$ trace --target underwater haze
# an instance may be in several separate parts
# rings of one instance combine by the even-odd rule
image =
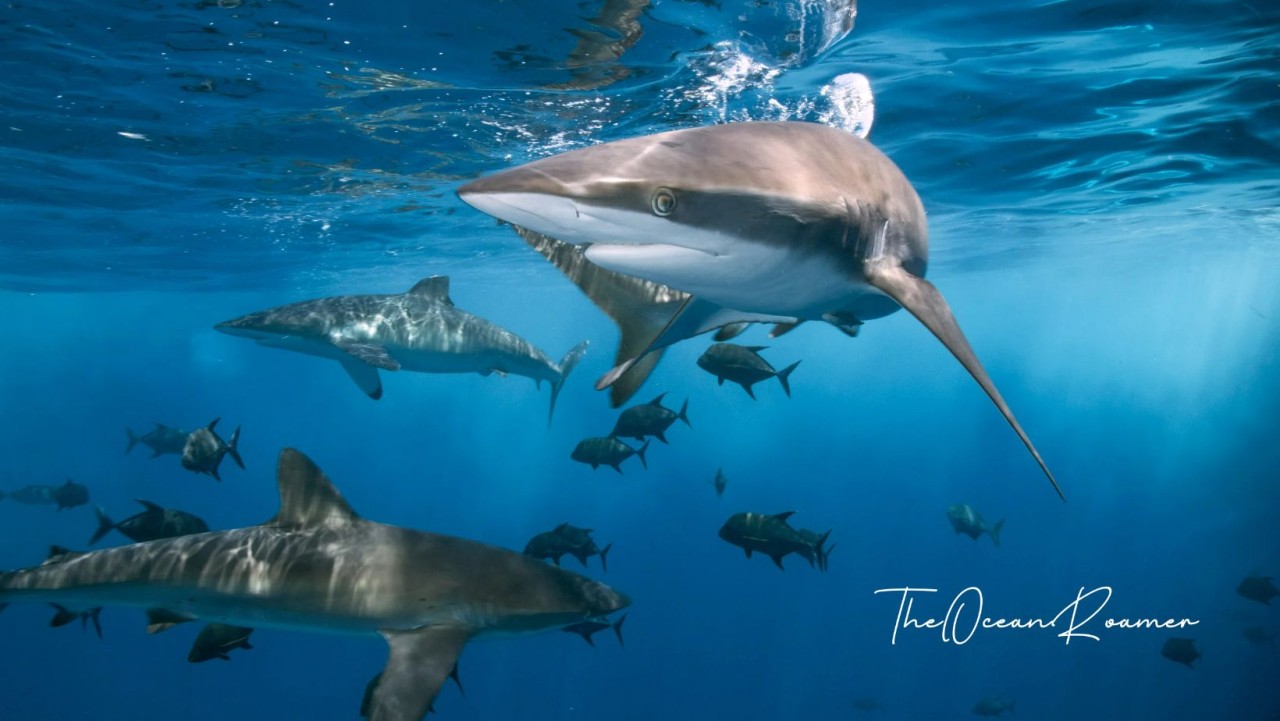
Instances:
[[[1246,599],[1242,579],[1280,575],[1280,3],[1209,0],[1163,2],[863,0],[476,0],[464,3],[389,1],[157,0],[20,2],[0,6],[0,492],[75,481],[89,487],[90,503],[68,508],[0,498],[0,569],[39,566],[53,545],[88,551],[98,505],[117,522],[141,510],[135,498],[197,514],[215,531],[255,525],[277,513],[276,457],[295,447],[318,463],[361,518],[514,548],[565,522],[592,529],[609,562],[562,563],[629,595],[624,647],[606,629],[590,645],[562,631],[470,643],[435,706],[438,719],[965,719],[1010,701],[1018,719],[1280,719],[1280,603]],[[569,458],[580,439],[608,435],[619,415],[593,383],[613,367],[618,326],[514,232],[456,197],[463,182],[560,152],[665,130],[760,120],[812,120],[865,136],[900,167],[925,203],[932,246],[927,278],[943,292],[974,349],[1063,488],[1065,504],[978,386],[935,338],[906,311],[868,322],[853,339],[820,322],[774,338],[758,325],[740,336],[778,370],[802,360],[784,387],[770,378],[746,393],[697,366],[709,335],[675,344],[630,403],[688,404],[688,417],[616,472]],[[140,608],[104,608],[101,638],[78,622],[50,629],[51,608],[15,600],[0,616],[2,719],[351,719],[388,654],[383,639],[260,628],[228,661],[187,662],[199,623],[148,636]],[[448,275],[454,305],[511,330],[557,360],[584,339],[591,345],[561,391],[548,428],[549,387],[516,374],[382,372],[383,397],[371,401],[336,362],[265,347],[214,330],[214,324],[273,306],[327,296],[403,293],[427,276]],[[1110,588],[1107,605],[1071,639],[1055,629],[979,628],[964,644],[933,629],[896,628],[904,588],[916,588],[912,616],[943,619],[955,597],[990,618],[1053,618],[1085,591]],[[827,572],[789,555],[784,570],[717,537],[731,514],[789,512],[794,527],[831,532]],[[217,418],[223,439],[239,426],[243,470],[226,458],[218,482],[126,440],[161,423],[191,431]],[[967,503],[1000,531],[973,539],[952,529],[947,509]],[[1194,620],[1184,628],[1105,628],[1106,619]],[[1189,665],[1161,653],[1171,638],[1192,638],[1200,656]],[[93,548],[128,542],[114,531]],[[1082,623],[1101,595],[1078,605]]]

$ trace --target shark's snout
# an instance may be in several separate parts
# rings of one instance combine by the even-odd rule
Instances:
[[[631,599],[626,595],[602,583],[590,581],[583,586],[583,592],[589,606],[589,616],[606,616],[631,605]]]

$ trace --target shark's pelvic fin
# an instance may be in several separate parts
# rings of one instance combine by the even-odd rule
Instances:
[[[432,276],[421,280],[409,290],[407,294],[420,296],[443,303],[449,306],[455,305],[449,296],[450,284],[449,276]]]
[[[745,322],[735,323],[723,326],[717,332],[714,337],[715,342],[724,342],[732,339],[736,337],[747,330],[750,324]]]
[[[1065,501],[1065,496],[1043,459],[1016,419],[978,359],[958,325],[945,299],[931,283],[908,272],[896,259],[882,258],[865,262],[864,271],[867,281],[897,302],[925,325],[961,363],[987,394],[1033,456],[1059,496]]]
[[[285,448],[280,455],[278,465],[278,480],[281,502],[278,514],[270,521],[269,525],[299,528],[346,525],[359,518],[324,474],[307,456],[292,448]]]
[[[367,712],[370,721],[420,721],[426,714],[444,682],[453,674],[459,654],[471,634],[465,629],[436,626],[409,631],[383,631],[390,648],[390,655],[386,666],[376,681],[368,700]]]
[[[372,399],[377,400],[382,397],[383,389],[377,368],[366,364],[348,356],[339,362],[342,367],[362,391]]]
[[[195,620],[187,615],[159,608],[146,608],[147,623],[146,630],[149,635],[159,633],[179,624]]]

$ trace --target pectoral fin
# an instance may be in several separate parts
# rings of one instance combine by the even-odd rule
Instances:
[[[795,319],[741,313],[704,301],[695,300],[688,294],[664,285],[607,270],[587,260],[583,248],[530,230],[516,226],[517,233],[574,283],[619,326],[621,337],[615,360],[615,368],[597,382],[597,389],[610,388],[610,399],[614,408],[622,405],[634,395],[657,365],[662,349],[678,341],[727,325],[740,322],[787,322]]]
[[[396,371],[400,369],[400,363],[391,356],[384,346],[375,344],[358,342],[345,339],[333,340],[333,345],[351,357],[370,366],[390,371]]]
[[[958,325],[945,299],[931,283],[907,272],[896,260],[884,258],[865,262],[864,272],[868,282],[897,302],[925,325],[961,363],[987,394],[1033,456],[1059,496],[1065,501],[1064,494],[1039,453],[1016,419],[978,359]]]
[[[368,697],[367,714],[370,721],[420,721],[426,714],[444,682],[451,676],[461,651],[470,636],[470,631],[462,628],[436,626],[410,631],[382,631],[390,647],[390,658]]]
[[[340,361],[341,366],[366,395],[375,400],[381,399],[383,391],[378,370],[374,367],[361,362],[351,357],[347,357]]]

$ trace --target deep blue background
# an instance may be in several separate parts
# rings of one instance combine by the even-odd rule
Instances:
[[[114,517],[132,514],[136,497],[196,512],[217,529],[258,523],[275,513],[274,456],[287,444],[311,454],[364,517],[521,548],[529,536],[567,520],[614,544],[607,581],[634,597],[624,650],[603,635],[596,650],[563,633],[472,644],[460,664],[467,697],[448,687],[435,704],[443,719],[848,718],[858,697],[879,698],[885,718],[964,718],[983,696],[1015,698],[1020,718],[1276,718],[1277,649],[1248,645],[1239,632],[1253,623],[1280,631],[1279,612],[1234,594],[1247,573],[1280,574],[1277,414],[1280,410],[1280,215],[1276,209],[1280,114],[1275,92],[1280,15],[1267,3],[1012,3],[990,10],[925,2],[864,3],[852,34],[815,57],[812,4],[799,48],[788,8],[660,2],[638,17],[645,34],[624,54],[617,83],[569,91],[548,87],[579,78],[562,62],[599,3],[349,4],[61,3],[0,8],[0,279],[0,489],[77,478]],[[555,149],[726,118],[778,117],[770,97],[795,117],[824,118],[820,88],[846,71],[868,75],[877,101],[872,138],[907,171],[930,209],[934,280],[1071,500],[1062,505],[979,389],[916,321],[902,313],[869,324],[857,340],[814,326],[765,343],[776,367],[801,359],[789,401],[774,382],[757,387],[758,402],[695,368],[701,339],[673,348],[637,402],[667,390],[671,406],[689,396],[693,429],[680,425],[621,476],[567,459],[578,438],[607,432],[617,416],[590,384],[611,365],[615,329],[593,306],[514,236],[453,198],[457,182]],[[353,718],[366,680],[384,664],[383,641],[261,630],[232,662],[186,663],[193,627],[147,637],[139,610],[105,610],[105,637],[47,626],[48,608],[16,604],[0,616],[3,718]],[[456,304],[519,332],[555,357],[584,337],[594,344],[562,395],[554,427],[544,428],[547,393],[523,378],[387,375],[385,399],[369,402],[334,364],[259,347],[211,331],[212,323],[265,306],[329,294],[402,291],[429,273],[450,273]],[[1083,587],[1114,586],[1106,616],[1192,617],[1203,656],[1194,672],[1158,656],[1167,631],[1115,631],[1065,646],[1049,632],[986,631],[961,648],[919,631],[888,644],[897,601],[872,592],[904,585],[940,588],[934,614],[967,585],[982,587],[992,616],[1052,616]],[[125,448],[123,426],[203,424],[243,425],[244,472],[227,464],[221,484]],[[836,548],[825,576],[792,557],[785,574],[714,537],[727,515],[797,510],[796,525],[833,531]],[[82,548],[95,525],[88,507],[62,512],[0,500],[0,568],[37,564],[50,543]],[[1006,523],[1002,547],[954,535],[942,513],[962,502]],[[726,58],[758,63],[737,85],[726,80]],[[721,465],[731,483],[720,501],[708,483]]]

